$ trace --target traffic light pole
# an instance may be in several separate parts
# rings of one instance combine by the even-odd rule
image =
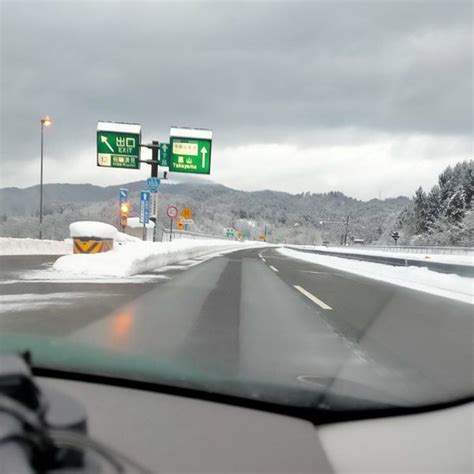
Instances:
[[[158,177],[159,150],[159,142],[157,141],[152,141],[152,145],[155,145],[152,149],[152,154],[151,173],[151,177]],[[156,242],[157,224],[157,217],[151,217],[150,220],[154,223],[153,234],[153,242]]]

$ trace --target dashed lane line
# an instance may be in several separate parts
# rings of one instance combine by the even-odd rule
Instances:
[[[321,300],[300,286],[296,285],[294,285],[295,290],[296,289],[313,302],[319,306],[323,309],[328,310],[332,310],[332,308]]]

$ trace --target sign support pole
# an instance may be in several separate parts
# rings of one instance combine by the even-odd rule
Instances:
[[[152,150],[151,177],[158,177],[158,173],[159,151],[159,141],[154,140],[153,139],[152,144],[153,145]],[[153,242],[156,242],[157,226],[157,217],[151,217],[150,220],[154,223],[153,236]]]
[[[170,218],[170,233],[169,240],[171,243],[172,239],[172,234],[173,220],[174,219]]]

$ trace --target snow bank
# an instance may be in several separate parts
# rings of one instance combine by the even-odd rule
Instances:
[[[225,251],[266,246],[267,244],[256,242],[250,242],[242,243],[233,241],[211,240],[187,240],[182,239],[169,242],[163,242],[157,243],[140,241],[117,246],[111,251],[99,254],[81,254],[69,255],[59,258],[53,266],[53,270],[72,276],[113,277],[125,277],[146,272],[181,261],[200,257],[211,253]]]
[[[346,259],[341,257],[325,256],[327,255],[305,253],[286,248],[281,248],[277,250],[282,254],[289,257],[325,266],[347,272],[401,286],[428,293],[461,301],[472,304],[474,303],[474,279],[451,274],[446,274],[435,272],[423,267],[400,267],[377,263]]]
[[[143,228],[143,223],[140,223],[139,217],[131,217],[127,219],[127,226],[131,228]],[[154,228],[154,222],[150,221],[148,221],[150,222],[144,226],[147,228]]]
[[[117,233],[113,240],[116,242],[122,243],[129,242],[139,242],[143,240],[139,238],[125,233],[119,232],[117,230]]]
[[[33,239],[29,238],[0,238],[0,255],[63,255],[72,253],[72,241],[68,239],[62,241]]]
[[[373,256],[391,257],[398,258],[416,260],[465,265],[474,265],[474,257],[469,255],[452,255],[446,254],[418,253],[395,251],[373,250],[369,248],[338,247],[314,246],[310,245],[292,245],[287,247],[298,249],[299,248],[306,250],[316,250],[326,252],[348,253]]]

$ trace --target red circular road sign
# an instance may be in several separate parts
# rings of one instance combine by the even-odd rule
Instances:
[[[170,219],[174,219],[178,216],[178,212],[179,212],[177,207],[173,205],[169,205],[166,211],[167,215]]]

